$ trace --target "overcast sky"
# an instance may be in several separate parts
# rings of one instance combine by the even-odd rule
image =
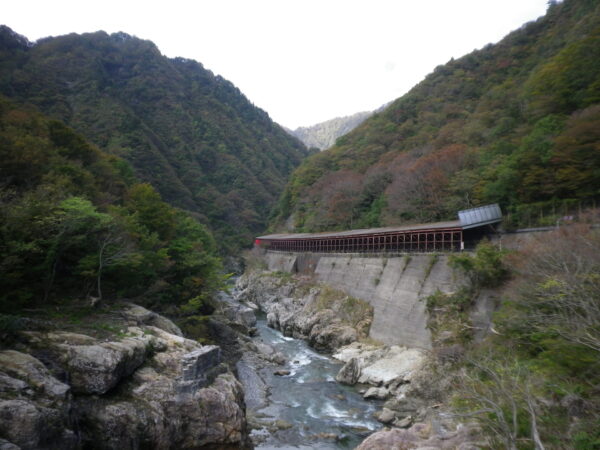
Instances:
[[[208,69],[230,80],[256,105],[267,111],[276,122],[291,128],[314,124],[331,118],[374,109],[402,95],[438,65],[499,40],[511,31],[545,13],[548,0],[163,0],[105,0],[98,2],[79,0],[15,0],[3,2],[0,21],[31,40],[48,36],[104,30],[108,32],[122,31],[154,42],[164,54],[170,57],[180,56],[198,60]]]

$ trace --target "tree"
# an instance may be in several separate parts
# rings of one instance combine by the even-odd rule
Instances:
[[[477,416],[485,427],[492,432],[495,437],[503,441],[505,448],[512,450],[517,450],[517,443],[520,437],[520,430],[524,422],[528,422],[530,438],[536,450],[545,450],[544,445],[541,440],[538,425],[538,417],[542,406],[534,394],[535,385],[534,380],[529,370],[519,361],[509,360],[498,360],[497,356],[487,355],[477,355],[477,360],[472,359],[457,377],[457,396],[462,407],[466,409],[458,414],[462,416]]]

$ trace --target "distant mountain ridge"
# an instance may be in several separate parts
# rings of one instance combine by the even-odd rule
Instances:
[[[302,141],[307,147],[322,150],[326,149],[334,145],[337,139],[351,131],[374,113],[366,111],[347,116],[334,118],[311,126],[303,127],[299,127],[294,130],[287,130],[293,135]]]
[[[109,34],[101,32],[50,37],[32,43],[3,25],[0,29],[0,93],[18,102],[35,104],[43,113],[63,121],[103,150],[122,157],[132,165],[139,178],[152,184],[169,203],[191,212],[213,230],[222,249],[234,250],[251,243],[253,236],[264,230],[271,209],[292,171],[308,153],[303,144],[270,119],[267,113],[253,105],[232,83],[208,71],[197,61],[164,57],[153,43],[122,33]]]

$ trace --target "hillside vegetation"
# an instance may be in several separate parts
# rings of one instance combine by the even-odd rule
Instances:
[[[600,447],[600,300],[600,231],[592,225],[600,218],[596,209],[593,214],[583,214],[581,222],[533,237],[516,252],[500,251],[488,242],[481,243],[474,254],[459,254],[451,256],[451,264],[466,274],[471,283],[452,295],[436,294],[427,299],[431,330],[435,336],[434,351],[440,364],[438,372],[441,379],[452,378],[450,393],[455,414],[460,417],[477,419],[492,442],[491,448],[522,449],[567,449],[592,450]],[[470,319],[478,295],[492,289],[502,297],[494,316],[491,332],[484,338],[476,338]]]
[[[282,190],[290,173],[307,153],[303,144],[274,123],[265,112],[256,107],[230,82],[213,74],[196,61],[180,58],[170,59],[162,55],[153,43],[122,33],[108,34],[101,32],[80,35],[74,34],[42,39],[33,44],[3,25],[0,29],[0,92],[20,103],[32,103],[49,116],[63,121],[107,153],[119,156],[131,163],[138,178],[151,184],[168,203],[191,212],[214,231],[220,249],[231,251],[251,243],[252,236],[264,230],[268,214]]]
[[[189,311],[200,308],[222,284],[221,267],[213,237],[207,229],[186,213],[176,209],[161,200],[160,196],[149,184],[137,182],[129,165],[121,158],[102,152],[62,123],[45,117],[31,108],[20,107],[0,97],[0,294],[0,335],[12,321],[2,314],[21,314],[22,310],[59,304],[74,303],[86,307],[105,298],[131,298],[153,307],[175,307],[186,305]]]
[[[552,223],[572,209],[591,205],[600,195],[600,3],[592,0],[566,0],[562,3],[550,2],[546,15],[510,34],[500,42],[439,66],[408,93],[343,137],[330,149],[310,157],[294,172],[274,213],[273,228],[292,223],[299,232],[376,226],[453,219],[459,209],[497,201],[510,215],[505,224],[512,226]]]

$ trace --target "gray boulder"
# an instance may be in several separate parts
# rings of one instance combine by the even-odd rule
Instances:
[[[359,360],[356,358],[352,358],[346,362],[344,366],[340,370],[336,376],[336,381],[337,381],[343,384],[351,385],[355,385],[360,377],[361,371]]]
[[[61,352],[60,358],[70,376],[70,383],[75,393],[86,394],[104,394],[116,385],[123,377],[128,376],[143,363],[150,348],[149,339],[131,338],[126,338],[120,341],[109,342],[92,345],[82,345],[60,344],[56,346]]]
[[[381,400],[386,399],[389,395],[389,391],[387,388],[383,387],[371,387],[364,393],[363,397],[366,399],[377,399]]]
[[[129,306],[121,312],[121,315],[128,321],[130,325],[136,326],[147,325],[153,326],[161,329],[171,334],[179,336],[183,336],[181,329],[170,320],[165,317],[140,306],[133,304],[129,304]]]
[[[76,449],[77,441],[73,432],[67,428],[68,418],[65,410],[41,406],[32,400],[20,399],[0,400],[0,434],[9,440],[12,444],[24,449],[50,449],[54,448],[69,449]]]
[[[4,390],[24,390],[30,387],[37,391],[42,391],[47,396],[51,398],[65,399],[69,390],[69,386],[57,380],[42,363],[31,355],[12,350],[0,351],[0,370],[5,373],[0,375],[0,386],[4,386]]]

